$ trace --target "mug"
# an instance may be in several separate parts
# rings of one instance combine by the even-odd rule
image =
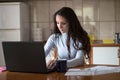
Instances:
[[[66,72],[67,70],[67,60],[65,59],[59,59],[61,60],[57,60],[56,66],[57,70],[57,72]]]

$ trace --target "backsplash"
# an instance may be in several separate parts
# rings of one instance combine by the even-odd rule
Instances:
[[[120,34],[120,0],[29,0],[28,2],[30,6],[31,19],[32,35],[32,40],[36,40],[35,36],[39,36],[35,33],[34,28],[36,29],[36,28],[41,31],[42,29],[42,34],[40,34],[41,36],[39,40],[47,40],[51,33],[53,29],[53,16],[54,12],[61,8],[61,7],[66,6],[73,8],[77,15],[84,29],[90,34],[94,35],[94,39],[96,40],[109,39],[114,39],[114,36],[115,32],[119,32]],[[41,29],[38,29],[39,28]]]

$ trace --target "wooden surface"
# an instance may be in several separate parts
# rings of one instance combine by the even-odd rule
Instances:
[[[120,44],[91,44],[92,47],[120,47]]]
[[[67,76],[63,75],[66,73],[62,73],[54,72],[46,74],[34,73],[28,73],[16,72],[12,72],[6,71],[1,73],[0,74],[0,80],[120,80],[120,72],[118,73],[113,73],[100,75],[92,76]],[[86,65],[88,66],[81,66],[77,68],[79,68],[92,67],[90,66]]]

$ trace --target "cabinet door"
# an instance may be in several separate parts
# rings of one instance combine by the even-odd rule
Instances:
[[[9,30],[5,29],[7,30],[0,30],[0,66],[1,66],[5,65],[4,56],[3,54],[2,41],[20,41],[20,30],[19,29],[17,30]]]
[[[119,47],[93,47],[93,64],[106,64],[115,65],[119,65],[118,51]]]
[[[14,30],[4,29],[6,30],[0,30],[0,40],[3,41],[20,41],[20,36],[21,38],[20,33],[20,29],[14,29],[16,30],[12,29]]]
[[[16,28],[20,27],[20,6],[17,4],[13,4],[15,5],[11,4],[6,4],[8,3],[4,4],[1,3],[0,6],[0,28]]]

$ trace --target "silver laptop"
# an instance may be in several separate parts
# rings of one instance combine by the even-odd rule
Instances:
[[[3,49],[5,61],[6,67],[8,71],[23,72],[30,72],[43,73],[47,73],[52,71],[54,70],[51,70],[47,69],[46,64],[45,58],[44,47],[44,43],[42,42],[18,42],[20,41],[16,42],[12,42],[6,41],[7,42],[2,42]]]

